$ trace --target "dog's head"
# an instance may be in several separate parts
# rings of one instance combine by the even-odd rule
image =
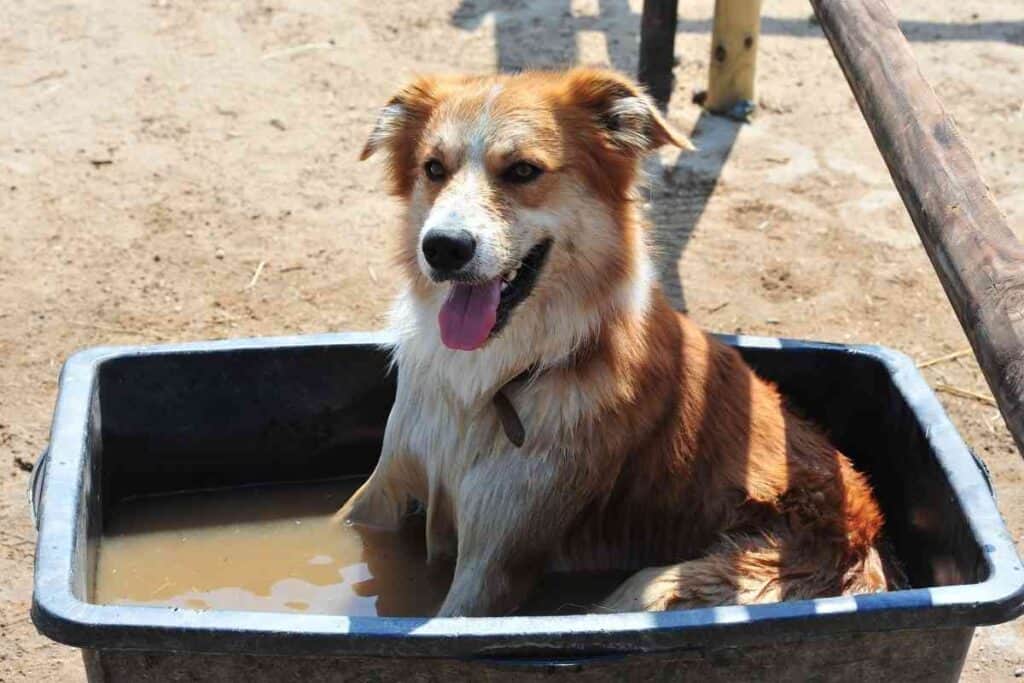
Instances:
[[[424,301],[437,301],[441,339],[450,349],[477,350],[506,326],[526,317],[551,314],[553,302],[570,298],[582,303],[608,296],[616,282],[629,277],[640,245],[631,205],[639,162],[645,154],[666,143],[690,149],[689,141],[671,129],[644,93],[631,81],[613,72],[578,68],[567,72],[536,72],[494,77],[422,77],[401,90],[385,107],[362,153],[362,159],[384,152],[393,192],[407,201],[408,221],[401,243],[401,260],[412,282],[412,293]]]

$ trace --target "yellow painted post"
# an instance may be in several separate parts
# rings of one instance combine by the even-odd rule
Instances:
[[[755,82],[757,49],[759,44],[761,0],[716,0],[714,17],[708,90],[704,105],[709,111],[740,119],[746,119],[755,107]]]

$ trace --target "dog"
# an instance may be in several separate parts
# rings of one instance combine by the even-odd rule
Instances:
[[[382,155],[390,189],[406,206],[397,257],[406,282],[392,312],[398,390],[375,471],[338,513],[348,523],[372,529],[397,529],[414,504],[425,508],[428,560],[454,560],[454,578],[437,616],[491,616],[515,613],[545,571],[636,571],[594,609],[610,612],[678,609],[886,591],[887,575],[881,552],[883,517],[869,483],[815,426],[789,409],[774,386],[758,377],[735,352],[673,309],[656,282],[637,188],[642,158],[663,145],[692,149],[634,82],[610,70],[577,69],[492,76],[425,76],[411,82],[383,107],[360,158]]]

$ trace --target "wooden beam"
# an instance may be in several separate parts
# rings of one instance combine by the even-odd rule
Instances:
[[[1007,225],[954,124],[921,73],[905,37],[884,0],[811,0],[812,6],[840,64],[938,276],[968,338],[1007,425],[1018,446],[1024,453],[1024,250]]]
[[[641,35],[638,74],[638,80],[647,87],[648,91],[662,110],[667,109],[673,85],[674,45],[677,23],[677,0],[644,0],[641,23]]]
[[[759,39],[761,0],[716,0],[712,36],[708,89],[704,105],[709,111],[744,120],[754,108],[755,94],[756,59]]]

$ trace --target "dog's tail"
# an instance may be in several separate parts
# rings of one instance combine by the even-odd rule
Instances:
[[[596,608],[596,612],[658,611],[739,604],[750,604],[854,594],[880,592],[899,585],[902,574],[878,546],[869,546],[863,552],[852,554],[838,545],[793,538],[783,539],[771,536],[742,535],[723,539],[711,552],[700,558],[674,565],[644,569],[628,579]]]

